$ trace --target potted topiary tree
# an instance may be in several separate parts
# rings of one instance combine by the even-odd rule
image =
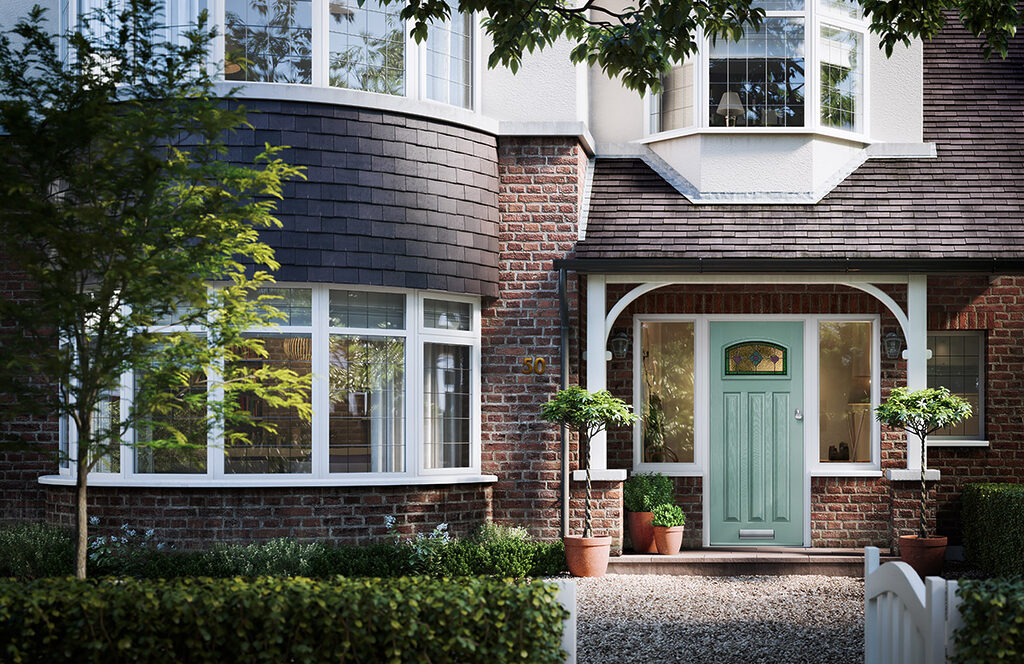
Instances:
[[[626,523],[633,549],[637,553],[657,553],[654,539],[654,534],[651,524],[653,509],[659,505],[672,504],[674,499],[674,489],[671,479],[657,473],[648,474],[635,473],[626,480],[623,489],[623,500],[626,513]]]
[[[583,537],[567,536],[564,540],[569,571],[576,576],[603,576],[607,569],[611,540],[611,536],[593,537],[591,510],[592,493],[589,457],[590,453],[589,441],[595,435],[610,426],[620,426],[632,424],[636,419],[629,406],[605,390],[590,392],[577,386],[558,391],[553,399],[542,406],[541,416],[545,420],[574,429],[579,433],[581,461],[586,460],[586,471]]]
[[[673,555],[679,553],[681,546],[685,521],[685,514],[679,506],[674,504],[662,504],[654,508],[653,512],[652,523],[657,552],[663,555]]]
[[[921,465],[918,534],[899,537],[900,558],[911,565],[922,577],[940,574],[944,560],[947,541],[946,536],[935,536],[930,527],[928,496],[926,481],[927,457],[927,436],[940,429],[959,423],[971,415],[972,410],[970,404],[949,392],[944,386],[908,392],[906,388],[895,388],[885,402],[875,409],[877,420],[890,427],[903,429],[919,438],[921,450]]]

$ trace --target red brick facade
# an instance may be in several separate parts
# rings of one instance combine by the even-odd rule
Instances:
[[[573,254],[588,159],[576,139],[564,138],[510,138],[498,140],[498,296],[482,300],[482,471],[499,477],[495,484],[380,488],[202,489],[92,488],[90,494],[91,511],[109,528],[125,523],[152,529],[186,547],[199,547],[216,540],[245,541],[285,536],[360,543],[383,536],[385,515],[395,516],[401,532],[427,532],[444,520],[455,533],[465,533],[486,519],[526,526],[540,538],[560,536],[561,468],[559,430],[538,418],[540,406],[558,390],[560,329],[556,272],[551,261]],[[936,491],[939,531],[958,537],[958,502],[962,483],[988,480],[1019,481],[1024,465],[1024,277],[934,277],[929,280],[929,329],[987,330],[985,422],[989,448],[932,448],[930,465],[943,473]],[[880,314],[882,335],[899,329],[893,316],[873,296],[841,286],[676,286],[655,291],[637,300],[618,318],[615,331],[631,332],[634,313],[744,314]],[[815,477],[811,482],[812,545],[821,547],[888,546],[895,536],[914,528],[914,483],[872,478]],[[0,521],[47,521],[70,524],[72,490],[68,487],[40,487],[37,476],[56,472],[56,465],[38,454],[0,453]],[[620,482],[595,482],[594,524],[596,533],[613,535],[615,551],[622,548],[622,491]],[[702,478],[675,477],[677,499],[687,513],[686,547],[699,547],[702,533]],[[570,272],[568,283],[571,325],[570,383],[580,380],[580,342],[586,303],[580,301],[582,278]],[[610,468],[633,469],[631,431],[610,431],[608,457]],[[611,361],[608,368],[609,388],[630,403],[633,398],[631,359]],[[57,444],[55,423],[9,423],[6,429],[51,449]],[[905,468],[905,446],[901,433],[882,431],[881,468]],[[904,381],[905,362],[881,359],[882,394]],[[582,531],[583,483],[572,482],[570,533]],[[543,373],[524,373],[525,359],[544,361]],[[580,467],[575,437],[570,444],[571,469]],[[621,296],[629,286],[610,287],[609,303]],[[17,293],[18,283],[3,282],[9,297]],[[901,287],[888,290],[902,304]]]

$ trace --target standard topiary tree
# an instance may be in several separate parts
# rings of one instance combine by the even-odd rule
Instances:
[[[926,480],[927,456],[926,437],[938,430],[961,422],[972,414],[971,406],[964,400],[952,394],[945,387],[924,389],[911,392],[902,387],[894,389],[887,400],[875,409],[876,418],[882,423],[892,428],[903,429],[919,438],[921,445],[921,475],[919,521],[919,538],[930,537]]]
[[[572,386],[556,393],[555,397],[542,406],[541,416],[544,420],[577,430],[579,434],[581,455],[581,461],[586,460],[586,473],[584,513],[584,538],[592,537],[591,501],[592,497],[590,466],[590,440],[593,436],[611,426],[623,426],[633,424],[637,418],[631,411],[631,407],[605,390],[590,392],[577,386]]]

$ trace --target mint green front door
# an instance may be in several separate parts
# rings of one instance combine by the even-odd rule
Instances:
[[[709,479],[710,541],[711,545],[803,545],[803,509],[803,322],[775,321],[710,322],[710,474]]]

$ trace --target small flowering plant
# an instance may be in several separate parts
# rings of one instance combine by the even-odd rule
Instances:
[[[120,559],[133,554],[140,550],[147,549],[163,550],[165,543],[153,544],[152,541],[155,535],[155,529],[148,529],[141,532],[125,523],[119,528],[119,534],[98,536],[91,538],[89,548],[89,559],[94,563],[102,567],[110,565]],[[92,516],[89,520],[90,525],[98,526],[100,522],[98,517]]]
[[[422,572],[428,569],[441,550],[452,541],[446,522],[439,523],[429,534],[418,533],[414,538],[403,538],[397,529],[395,516],[386,515],[384,519],[385,525],[388,530],[388,536],[396,547],[408,547],[410,563],[414,571]]]

